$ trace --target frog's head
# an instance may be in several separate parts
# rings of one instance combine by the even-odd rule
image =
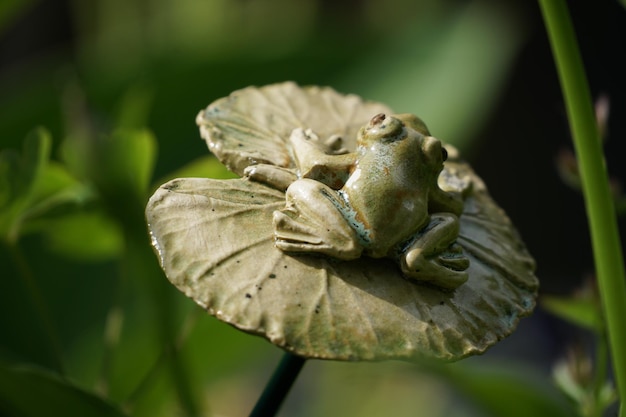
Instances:
[[[447,157],[447,151],[439,140],[431,136],[424,122],[416,116],[409,114],[402,114],[391,116],[380,113],[375,116],[359,131],[358,140],[358,146],[369,147],[377,143],[388,143],[398,141],[409,138],[418,142],[420,146],[421,151],[419,156],[423,156],[423,162],[430,166],[434,167],[437,173],[443,168],[443,163]]]

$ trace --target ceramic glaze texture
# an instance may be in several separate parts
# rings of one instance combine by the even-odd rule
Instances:
[[[437,181],[447,154],[440,141],[419,131],[426,127],[416,117],[407,115],[391,116],[380,113],[359,130],[356,151],[332,157],[337,162],[321,165],[328,154],[317,136],[311,133],[291,135],[292,142],[301,140],[318,143],[311,146],[294,145],[295,150],[305,151],[306,155],[295,155],[296,161],[314,158],[319,177],[310,171],[301,179],[293,181],[286,189],[287,208],[274,212],[273,218],[277,247],[286,252],[321,254],[343,260],[357,259],[363,254],[375,258],[388,257],[396,260],[406,277],[418,281],[425,281],[451,290],[467,280],[466,270],[470,262],[456,242],[459,230],[458,218],[463,208],[460,193],[441,191]],[[254,180],[271,184],[274,176],[251,175]],[[301,173],[305,167],[298,167]],[[347,178],[343,184],[340,178]]]
[[[395,115],[388,107],[323,87],[304,87],[288,82],[266,86],[245,88],[212,103],[196,117],[202,136],[218,159],[242,178],[230,180],[202,178],[179,178],[162,185],[149,200],[146,215],[155,251],[169,280],[212,315],[244,331],[264,337],[284,349],[304,357],[343,360],[366,360],[430,358],[449,361],[480,353],[511,333],[521,318],[532,313],[538,288],[534,262],[506,214],[492,201],[483,182],[453,148],[434,138],[419,117],[403,114]]]

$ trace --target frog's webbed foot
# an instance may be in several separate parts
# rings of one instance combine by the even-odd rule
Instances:
[[[466,270],[469,266],[469,260],[463,253],[463,249],[455,242],[459,232],[459,221],[456,215],[448,213],[438,213],[432,215],[429,225],[419,233],[400,257],[399,261],[403,273],[409,279],[421,282],[427,282],[448,289],[454,289],[467,281],[468,277]]]
[[[287,205],[285,209],[275,211],[273,217],[275,245],[284,252],[321,254],[344,260],[349,260],[359,258],[363,249],[359,243],[356,233],[345,220],[338,208],[342,203],[336,195],[335,191],[320,182],[308,179],[302,179],[295,182],[288,188],[286,193]]]
[[[349,237],[336,232],[332,229],[311,221],[312,219],[305,218],[296,210],[286,209],[274,212],[273,220],[275,229],[275,246],[285,252],[289,252],[297,254],[318,254],[325,255],[344,260],[350,260],[358,258],[363,250]]]

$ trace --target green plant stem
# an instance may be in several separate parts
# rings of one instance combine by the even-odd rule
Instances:
[[[608,358],[608,350],[606,332],[602,331],[598,336],[598,340],[596,344],[594,378],[592,386],[594,391],[593,393],[594,405],[593,410],[594,416],[601,417],[604,412],[604,404],[600,400],[604,386],[605,386],[607,376]]]
[[[539,0],[540,5],[555,60],[564,97],[578,162],[590,229],[599,290],[606,322],[615,378],[622,403],[626,397],[626,328],[623,321],[626,316],[626,286],[622,251],[619,237],[615,210],[609,187],[608,176],[605,166],[591,99],[581,58],[579,54],[577,43],[567,7],[563,0]],[[620,416],[624,416],[624,405],[620,409]]]
[[[307,359],[286,352],[282,358],[277,368],[272,377],[251,413],[249,417],[270,417],[275,416],[285,398]]]

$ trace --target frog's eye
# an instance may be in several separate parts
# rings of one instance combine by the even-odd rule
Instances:
[[[442,146],[441,150],[442,156],[442,161],[444,162],[446,161],[448,157],[448,153],[444,146],[443,148]]]

